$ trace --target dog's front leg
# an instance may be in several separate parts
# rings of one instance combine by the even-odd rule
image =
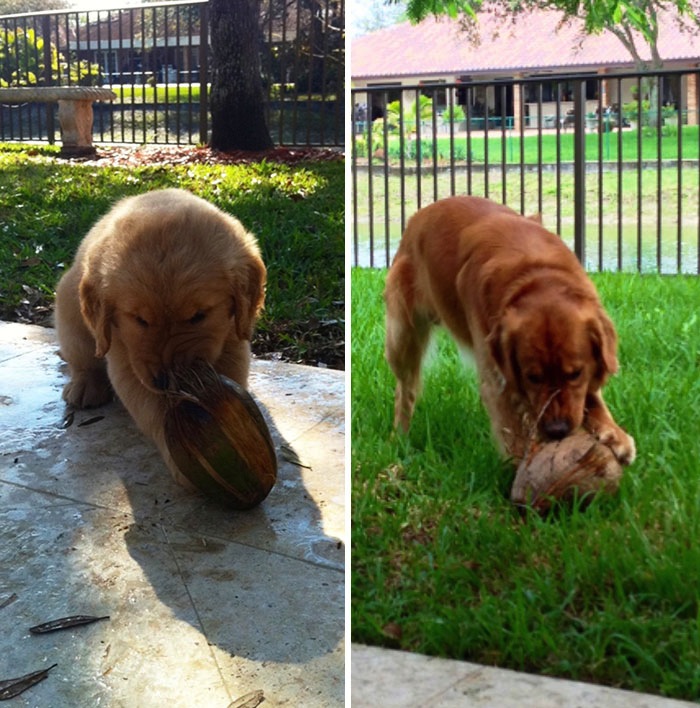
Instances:
[[[636,448],[634,439],[623,430],[614,420],[602,397],[601,391],[593,393],[589,393],[586,400],[586,412],[584,420],[584,427],[596,436],[600,442],[608,446],[613,452],[620,463],[627,466],[632,463],[636,456]]]

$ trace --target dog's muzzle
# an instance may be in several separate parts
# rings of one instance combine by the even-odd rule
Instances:
[[[561,440],[571,433],[572,429],[570,422],[564,419],[555,419],[550,421],[545,422],[542,427],[543,432],[547,438],[554,440]]]

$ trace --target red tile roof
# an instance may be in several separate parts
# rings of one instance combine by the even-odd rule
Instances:
[[[490,15],[479,16],[481,43],[475,47],[460,29],[458,22],[444,18],[430,18],[416,25],[406,22],[354,39],[351,44],[351,75],[353,79],[368,79],[382,77],[456,75],[499,72],[508,75],[522,71],[544,70],[591,69],[615,65],[632,68],[632,57],[618,39],[609,32],[587,36],[582,34],[583,23],[576,20],[559,27],[561,15],[557,12],[541,11],[521,16],[514,24],[503,23]],[[662,21],[658,46],[666,62],[682,60],[695,64],[700,62],[700,33],[680,32],[673,19]],[[647,45],[641,40],[638,45],[646,59],[650,56]]]

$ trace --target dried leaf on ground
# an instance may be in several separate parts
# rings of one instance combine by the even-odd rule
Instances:
[[[18,599],[18,597],[16,593],[12,593],[12,594],[0,602],[0,609],[2,609],[6,607],[11,604]]]
[[[90,624],[105,619],[109,619],[109,616],[73,615],[43,623],[29,628],[29,631],[34,634],[41,634],[75,627]]]
[[[256,690],[242,696],[231,703],[227,708],[257,708],[265,699],[263,690]]]
[[[47,668],[24,675],[20,677],[0,681],[0,700],[7,700],[17,696],[29,688],[44,680],[48,675],[49,671],[58,664],[53,664]]]

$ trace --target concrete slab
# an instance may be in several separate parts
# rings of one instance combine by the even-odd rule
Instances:
[[[424,656],[411,653],[353,644],[351,648],[351,692],[353,708],[423,708],[428,705],[434,708],[689,708],[696,704],[583,683],[533,675],[457,661]]]
[[[260,507],[248,512],[232,512],[175,485],[151,442],[142,437],[118,402],[76,414],[71,427],[62,427],[65,410],[60,395],[65,380],[52,329],[0,322],[0,621],[0,681],[56,664],[48,678],[13,701],[18,706],[224,707],[252,693],[246,706],[256,704],[255,691],[263,691],[266,706],[333,707],[344,703],[344,373],[255,360],[250,385],[269,422],[280,462],[278,483]],[[29,626],[73,614],[109,615],[110,620],[42,636],[29,634]],[[296,454],[301,465],[289,461]]]

